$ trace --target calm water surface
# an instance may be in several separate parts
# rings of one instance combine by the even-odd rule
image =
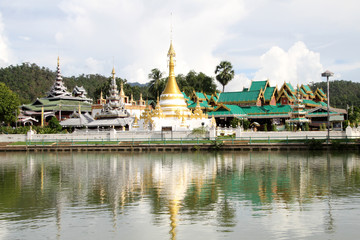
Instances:
[[[128,154],[116,153],[0,153],[0,239],[165,239],[358,239],[360,231],[360,153],[217,153],[195,153]]]

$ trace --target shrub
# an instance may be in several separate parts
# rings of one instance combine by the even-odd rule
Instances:
[[[244,119],[242,123],[244,130],[245,130],[249,129],[250,125],[250,120],[249,122],[246,118],[245,121]]]
[[[307,131],[309,131],[309,123],[307,121],[304,126],[304,130]]]
[[[286,131],[290,131],[290,127],[288,123],[286,121],[285,124],[285,129]]]
[[[60,132],[62,130],[62,126],[61,126],[59,121],[58,121],[56,117],[52,117],[50,121],[48,123],[48,127],[56,131],[56,132]]]
[[[206,131],[205,127],[201,126],[203,127],[195,128],[193,129],[192,132],[193,135],[200,135],[198,136],[205,134],[206,132]]]
[[[240,119],[234,118],[233,118],[230,123],[231,127],[233,128],[237,128],[240,122]]]

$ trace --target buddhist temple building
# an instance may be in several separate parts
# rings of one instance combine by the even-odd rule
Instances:
[[[30,124],[44,125],[54,116],[60,121],[70,117],[75,111],[79,111],[84,114],[87,112],[90,113],[92,100],[86,97],[86,92],[84,88],[76,86],[72,92],[73,93],[69,92],[64,84],[61,73],[60,66],[60,61],[58,56],[57,63],[57,68],[56,77],[54,83],[51,88],[46,97],[37,99],[31,104],[23,105],[20,107],[21,111],[20,120],[28,117],[35,119],[37,119]]]
[[[146,102],[143,98],[141,92],[140,95],[139,100],[134,100],[133,94],[130,95],[130,97],[125,95],[123,84],[121,81],[120,86],[119,97],[121,102],[124,104],[124,107],[130,115],[132,117],[136,117],[139,119],[143,111],[147,108],[151,109],[151,106],[147,106]],[[107,100],[103,98],[103,94],[102,91],[99,100],[98,98],[97,103],[96,103],[92,105],[92,116],[95,117],[103,108],[104,104],[106,104]]]
[[[134,118],[130,116],[130,113],[126,110],[125,105],[119,93],[116,82],[115,74],[115,70],[113,67],[112,74],[112,79],[110,87],[109,95],[104,100],[101,93],[101,97],[98,103],[102,105],[102,108],[96,112],[95,117],[94,115],[95,120],[90,122],[86,124],[86,127],[93,128],[101,127],[108,128],[126,129],[129,130],[134,120]]]
[[[210,116],[215,118],[217,126],[226,127],[230,126],[232,119],[236,118],[242,120],[247,120],[251,122],[256,122],[261,125],[260,130],[266,125],[266,129],[270,129],[271,125],[276,125],[278,130],[284,130],[286,122],[296,121],[309,124],[311,130],[315,130],[319,129],[320,125],[327,122],[327,112],[326,95],[322,89],[317,89],[314,93],[308,85],[303,84],[295,89],[290,83],[285,82],[279,90],[277,86],[271,87],[268,79],[264,81],[252,81],[249,88],[244,88],[243,91],[231,92],[214,93],[210,95],[200,92],[195,92],[187,96],[184,92],[183,94],[189,109],[194,109],[198,103],[201,109]],[[341,129],[341,123],[347,114],[346,110],[330,107],[330,120],[335,128]]]

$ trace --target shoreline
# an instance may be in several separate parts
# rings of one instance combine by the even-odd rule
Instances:
[[[0,146],[0,152],[85,152],[89,151],[112,152],[180,152],[203,151],[239,151],[250,152],[255,151],[312,151],[335,150],[339,151],[356,150],[360,150],[360,143],[356,142],[346,143],[314,143],[316,144],[308,143],[248,143],[242,142],[242,143],[218,140],[211,143],[171,143],[149,144],[134,142],[120,142],[117,144],[103,144],[99,143],[95,144],[79,144],[63,143],[47,145],[11,145],[11,143],[2,143]]]

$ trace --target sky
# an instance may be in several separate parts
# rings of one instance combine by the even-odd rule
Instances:
[[[58,56],[60,57],[61,68],[63,76],[77,76],[81,74],[99,74],[110,76],[114,65],[118,77],[125,78],[130,82],[146,83],[151,69],[158,68],[167,75],[167,54],[171,38],[177,55],[175,74],[186,74],[191,70],[204,73],[213,77],[216,66],[223,60],[230,61],[235,71],[235,78],[226,86],[225,91],[236,91],[249,86],[252,80],[269,80],[271,85],[280,87],[286,81],[294,85],[322,81],[321,73],[327,69],[335,73],[333,78],[360,82],[360,2],[355,0],[174,0],[58,0],[0,0],[0,67],[4,67],[29,62],[55,70]]]

